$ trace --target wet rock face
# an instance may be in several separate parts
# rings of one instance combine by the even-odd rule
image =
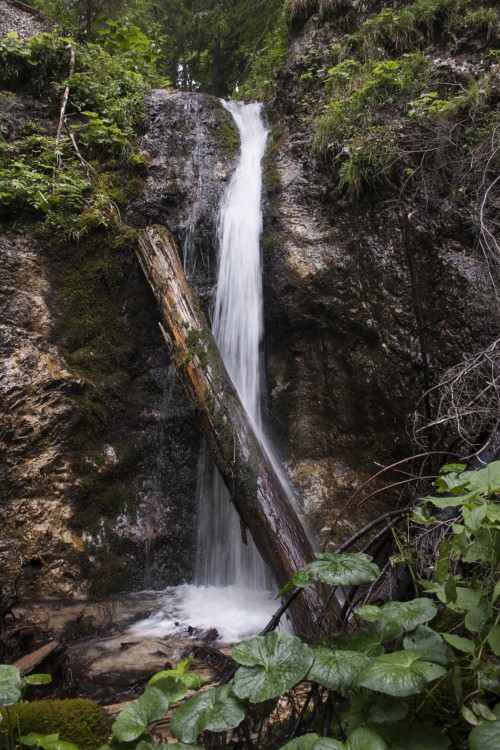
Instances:
[[[268,158],[272,175],[263,243],[265,267],[266,351],[270,419],[280,440],[288,447],[289,466],[299,499],[316,530],[327,528],[355,487],[378,470],[377,463],[389,464],[416,451],[406,424],[424,390],[423,348],[428,358],[431,385],[446,369],[493,340],[497,326],[491,310],[491,291],[468,214],[450,199],[415,191],[411,208],[401,206],[384,190],[353,198],[337,189],[331,171],[313,157],[310,124],[297,114],[301,100],[300,81],[292,79],[293,55],[283,76],[283,84],[270,112],[276,133]],[[345,530],[337,529],[340,538],[378,510],[372,505],[345,514]],[[296,41],[297,55],[310,46],[326,43],[316,28]],[[405,241],[401,212],[409,213],[409,236]],[[423,335],[418,334],[417,311],[423,320]]]
[[[45,298],[49,288],[39,246],[28,233],[0,237],[0,287],[2,291],[0,306],[1,325],[0,354],[2,362],[0,384],[2,433],[0,446],[2,462],[0,520],[2,528],[1,547],[4,570],[19,564],[21,554],[29,568],[28,575],[44,566],[48,575],[55,575],[60,593],[70,593],[78,574],[77,557],[83,546],[81,539],[69,530],[70,508],[65,502],[65,496],[75,486],[76,478],[67,457],[59,449],[67,439],[74,420],[74,412],[71,394],[81,390],[82,384],[70,373],[57,347],[49,343],[51,317]],[[54,553],[59,545],[59,555]]]
[[[25,596],[81,596],[178,584],[190,579],[194,555],[196,513],[195,498],[200,435],[195,416],[180,388],[160,332],[156,307],[134,253],[133,241],[102,234],[76,244],[57,244],[49,237],[36,237],[36,225],[19,221],[0,236],[0,312],[1,316],[0,373],[2,475],[0,479],[0,547],[3,586],[15,578],[22,556],[25,565],[19,592]],[[142,194],[129,208],[127,222],[136,228],[159,221],[170,227],[181,250],[189,251],[188,268],[208,311],[213,283],[217,205],[238,149],[238,138],[228,114],[215,98],[154,91],[149,100],[150,116],[142,144],[149,166],[142,183]],[[30,117],[51,133],[57,128],[48,110],[23,92],[9,95],[6,110],[9,138],[16,139]],[[99,272],[99,261],[106,258],[107,277]]]
[[[215,282],[216,261],[215,254],[218,208],[225,185],[232,173],[239,148],[239,137],[231,117],[217,98],[207,95],[155,89],[147,98],[148,112],[146,131],[140,144],[148,156],[147,173],[139,199],[130,207],[130,216],[133,223],[139,226],[155,223],[165,224],[172,232],[184,260],[184,267],[202,300],[206,314],[209,310],[211,293]]]

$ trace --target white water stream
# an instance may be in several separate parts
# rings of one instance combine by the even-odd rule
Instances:
[[[213,331],[226,366],[254,428],[269,452],[268,442],[263,433],[261,418],[261,346],[263,330],[262,268],[260,249],[260,239],[262,228],[261,193],[262,173],[261,162],[265,149],[268,132],[261,118],[261,104],[223,103],[236,123],[242,141],[238,164],[221,202],[218,226],[218,276],[213,318]],[[134,633],[160,636],[172,631],[174,621],[200,628],[216,628],[222,640],[230,642],[260,631],[276,608],[270,578],[250,536],[246,545],[242,541],[239,517],[230,501],[229,494],[205,447],[201,453],[198,470],[198,493],[199,511],[197,548],[196,585],[178,587],[165,592],[162,610],[148,619],[134,625]]]

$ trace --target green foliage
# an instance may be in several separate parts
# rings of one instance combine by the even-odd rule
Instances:
[[[73,750],[62,743],[75,743],[80,750],[95,750],[109,734],[109,726],[105,714],[97,705],[86,699],[69,699],[65,700],[19,702],[1,710],[3,720],[0,726],[0,747],[12,747],[13,737],[20,737],[35,733],[40,736],[37,744],[47,750]],[[45,738],[58,734],[53,743]],[[7,667],[1,667],[2,671]]]
[[[263,637],[255,638],[241,643],[233,648],[232,655],[237,662],[242,665],[235,675],[234,692],[241,698],[246,698],[253,702],[259,702],[275,697],[284,691],[292,687],[298,682],[303,679],[311,666],[314,659],[314,655],[309,647],[297,638],[286,634],[272,632]]]
[[[238,88],[235,95],[239,98],[246,98],[266,100],[275,92],[277,75],[284,61],[288,48],[288,41],[284,13],[280,15],[274,27],[264,38],[262,47],[249,52],[249,74]]]
[[[280,596],[296,587],[303,588],[317,582],[338,586],[348,586],[371,582],[377,578],[380,572],[378,566],[373,563],[370,556],[360,553],[345,553],[341,554],[321,553],[316,553],[317,561],[310,563],[292,577],[289,582],[281,591]]]
[[[245,717],[245,707],[232,692],[230,686],[221,686],[202,693],[192,698],[176,710],[172,718],[171,727],[172,734],[185,742],[194,742],[201,732],[207,730],[215,732],[225,732],[238,726]]]

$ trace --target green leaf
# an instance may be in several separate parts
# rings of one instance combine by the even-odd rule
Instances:
[[[436,615],[437,608],[429,598],[420,598],[407,602],[390,602],[380,607],[372,607],[374,606],[363,607],[358,611],[358,615],[364,619],[367,611],[368,617],[372,622],[376,617],[376,610],[378,610],[378,619],[382,622],[394,621],[398,623],[402,629],[407,631],[412,630],[419,625],[429,621]]]
[[[488,624],[490,615],[490,608],[486,602],[482,601],[475,607],[469,610],[466,614],[464,620],[465,627],[471,632],[481,634]]]
[[[391,641],[401,636],[402,630],[398,623],[391,620],[384,622],[380,621],[373,623],[366,627],[360,627],[351,634],[347,635],[342,634],[332,638],[325,639],[324,643],[334,648],[340,648],[355,651],[366,654],[368,656],[378,656],[384,653],[383,644]]]
[[[379,692],[402,697],[419,693],[424,690],[428,683],[446,674],[446,670],[442,666],[420,659],[421,654],[417,651],[408,650],[385,654],[374,659],[366,668],[358,681],[359,685]]]
[[[35,732],[30,732],[29,734],[21,736],[19,739],[22,744],[34,746],[41,746],[41,743],[43,740],[48,741],[54,741],[59,739],[59,733],[47,735]]]
[[[295,739],[283,746],[282,750],[345,750],[345,745],[337,740],[334,740],[329,737],[320,737],[316,734],[305,734],[301,737],[296,737]]]
[[[331,738],[318,736],[318,735],[312,733],[304,735],[293,740],[283,746],[282,750],[345,750],[345,744]]]
[[[45,674],[34,674],[28,675],[22,678],[23,682],[30,685],[41,685],[48,684],[52,682],[52,676],[49,674]]]
[[[336,586],[345,586],[358,585],[370,582],[376,579],[380,573],[378,566],[372,562],[372,557],[363,553],[343,553],[339,554],[327,553],[316,553],[317,560],[307,565],[293,576],[289,582],[282,590],[279,595],[283,594],[295,587],[304,588],[316,582],[321,582]]]
[[[148,687],[144,693],[139,699],[132,702],[120,713],[112,726],[113,735],[119,740],[125,742],[131,741],[139,737],[146,729],[150,724],[164,716],[169,707],[170,700],[158,690],[153,687]]]
[[[252,702],[260,702],[276,696],[288,689],[304,678],[314,659],[313,651],[297,637],[282,633],[273,632],[261,637],[253,638],[242,642],[233,648],[232,655],[237,662],[244,665],[237,670],[234,681],[234,691],[240,698],[247,698]]]
[[[469,508],[464,506],[462,513],[465,526],[472,531],[476,531],[482,524],[486,516],[487,510],[487,506],[486,502],[482,502],[480,505]]]
[[[467,467],[467,465],[462,463],[450,463],[442,466],[439,470],[439,474],[447,474],[452,472],[456,473],[460,473],[464,471]]]
[[[161,671],[154,675],[149,681],[148,685],[153,685],[159,680],[165,677],[175,677],[183,681],[188,689],[197,690],[203,686],[204,682],[203,677],[187,672],[193,660],[193,656],[190,656],[180,662],[175,669]]]
[[[8,665],[0,665],[0,705],[7,706],[11,705],[18,701],[21,696],[21,680],[19,670],[15,667]]]
[[[387,745],[381,736],[371,729],[361,727],[354,730],[348,737],[345,744],[346,750],[387,750]]]
[[[494,625],[490,630],[488,634],[486,639],[492,650],[495,656],[500,656],[500,625]]]
[[[320,646],[313,648],[314,660],[305,678],[332,690],[344,691],[355,686],[358,675],[369,662],[369,657],[361,653],[347,650],[335,650]]]
[[[187,701],[174,711],[170,726],[173,736],[187,743],[194,742],[199,734],[205,730],[217,732],[225,732],[238,726],[245,717],[245,710],[243,705],[234,695],[230,694],[230,686],[226,685],[202,692]]]
[[[480,493],[488,496],[500,492],[500,461],[494,461],[481,470],[463,473],[462,477],[467,479],[467,485],[469,489],[474,490]]]
[[[149,684],[148,690],[154,689],[159,691],[169,702],[169,704],[173,703],[183,698],[186,694],[189,687],[184,680],[184,676],[176,677],[166,673],[158,673],[157,677],[154,681],[153,685]]]
[[[497,750],[500,746],[500,718],[495,721],[485,721],[473,729],[469,735],[469,744],[470,750]]]
[[[413,650],[425,655],[426,660],[445,665],[447,664],[449,652],[440,634],[426,626],[420,625],[411,633],[404,638],[403,644],[404,650]]]
[[[472,640],[467,638],[452,634],[443,634],[444,640],[448,643],[454,648],[460,651],[467,653],[474,653],[476,645]]]
[[[78,746],[71,742],[63,740],[57,739],[58,740],[47,741],[47,740],[40,742],[40,746],[45,750],[79,750]]]

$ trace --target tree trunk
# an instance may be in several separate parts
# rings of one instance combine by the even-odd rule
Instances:
[[[197,407],[201,425],[216,464],[229,490],[233,502],[245,527],[249,530],[262,557],[274,575],[278,585],[283,587],[295,572],[314,559],[312,547],[271,463],[252,426],[223,363],[217,346],[196,298],[184,275],[173,240],[166,228],[155,226],[140,231],[138,255],[142,268],[157,300],[166,330],[162,329],[179,377],[190,400]],[[296,633],[308,640],[318,635],[325,594],[322,590],[305,589],[292,606],[292,617]],[[332,618],[328,615],[323,619],[321,630],[326,631],[333,629]]]

